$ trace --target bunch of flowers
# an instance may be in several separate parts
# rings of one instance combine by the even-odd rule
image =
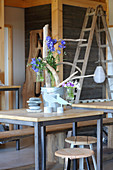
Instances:
[[[66,99],[71,101],[74,100],[74,89],[80,89],[80,85],[77,81],[73,82],[74,81],[68,81],[67,83],[63,83],[62,86],[63,87],[67,88],[67,94]]]
[[[46,68],[46,64],[48,63],[53,69],[54,67],[55,72],[57,69],[58,64],[57,66],[57,64],[60,60],[60,56],[59,56],[61,53],[61,49],[64,49],[65,47],[65,41],[61,40],[59,40],[53,39],[49,36],[46,37],[47,46],[47,50],[48,54],[46,58],[44,59],[39,57],[33,58],[32,59],[31,63],[27,65],[30,66],[31,66],[32,69],[36,72],[41,72],[46,69],[47,69],[49,74],[50,74],[51,81],[52,83],[52,87],[54,84],[54,79],[53,75],[50,70]],[[58,43],[59,43],[57,51],[55,48],[55,44]]]

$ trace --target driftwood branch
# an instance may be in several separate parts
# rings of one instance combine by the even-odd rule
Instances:
[[[85,41],[86,43],[87,39],[62,39],[65,41],[77,42],[81,41]]]
[[[57,64],[59,65],[64,64],[72,66],[77,69],[80,73],[82,73],[81,69],[73,64],[74,63],[66,62],[61,62]]]
[[[46,38],[48,35],[49,29],[49,25],[48,24],[44,26],[43,29],[43,58],[45,59],[47,56],[47,49]],[[46,69],[45,72],[45,81],[46,87],[50,87],[51,85],[50,81],[50,77]]]
[[[78,73],[78,71],[75,72],[62,82],[55,87],[58,87],[63,86],[61,85],[69,81],[72,77]]]
[[[94,77],[94,74],[92,75],[80,76],[73,77],[71,80],[77,79],[90,77]]]
[[[57,87],[60,83],[60,80],[58,75],[54,68],[49,65],[45,60],[44,62],[46,63],[46,67],[50,70],[55,80],[56,85]]]

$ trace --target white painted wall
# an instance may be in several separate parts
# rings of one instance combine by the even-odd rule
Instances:
[[[25,80],[25,36],[24,19],[24,9],[17,8],[11,7],[5,7],[5,24],[8,24],[12,26],[13,28],[13,85],[19,85],[23,86],[23,84]],[[20,107],[22,107],[22,97],[21,92],[22,88],[21,87],[20,94]]]

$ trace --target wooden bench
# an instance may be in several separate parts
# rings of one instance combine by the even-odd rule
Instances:
[[[19,139],[24,137],[33,136],[34,134],[34,128],[30,127],[30,128],[21,129],[17,130],[13,130],[9,131],[0,132],[0,142],[3,143],[8,142],[6,141],[11,141]],[[69,124],[63,124],[59,126],[60,125],[55,125],[47,126],[46,130],[47,134],[50,134],[54,132],[54,133],[61,132],[68,131],[72,130],[72,123],[67,123]],[[96,127],[97,123],[98,122],[94,120],[93,122],[93,120],[91,121],[79,122],[78,124],[78,128],[91,127]],[[106,126],[113,125],[113,118],[104,118],[103,121],[103,125]]]

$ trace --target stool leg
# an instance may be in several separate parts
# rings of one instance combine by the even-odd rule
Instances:
[[[88,158],[85,158],[87,166],[87,170],[91,170]]]
[[[94,169],[97,170],[97,166],[95,157],[96,156],[92,155],[93,165],[94,165]],[[89,146],[92,151],[93,149],[93,145],[91,143]]]
[[[71,160],[67,158],[65,158],[65,165],[64,170],[70,170]]]
[[[84,160],[85,159],[81,158],[79,160],[79,170],[84,170]],[[79,145],[79,148],[84,148],[84,145]]]

